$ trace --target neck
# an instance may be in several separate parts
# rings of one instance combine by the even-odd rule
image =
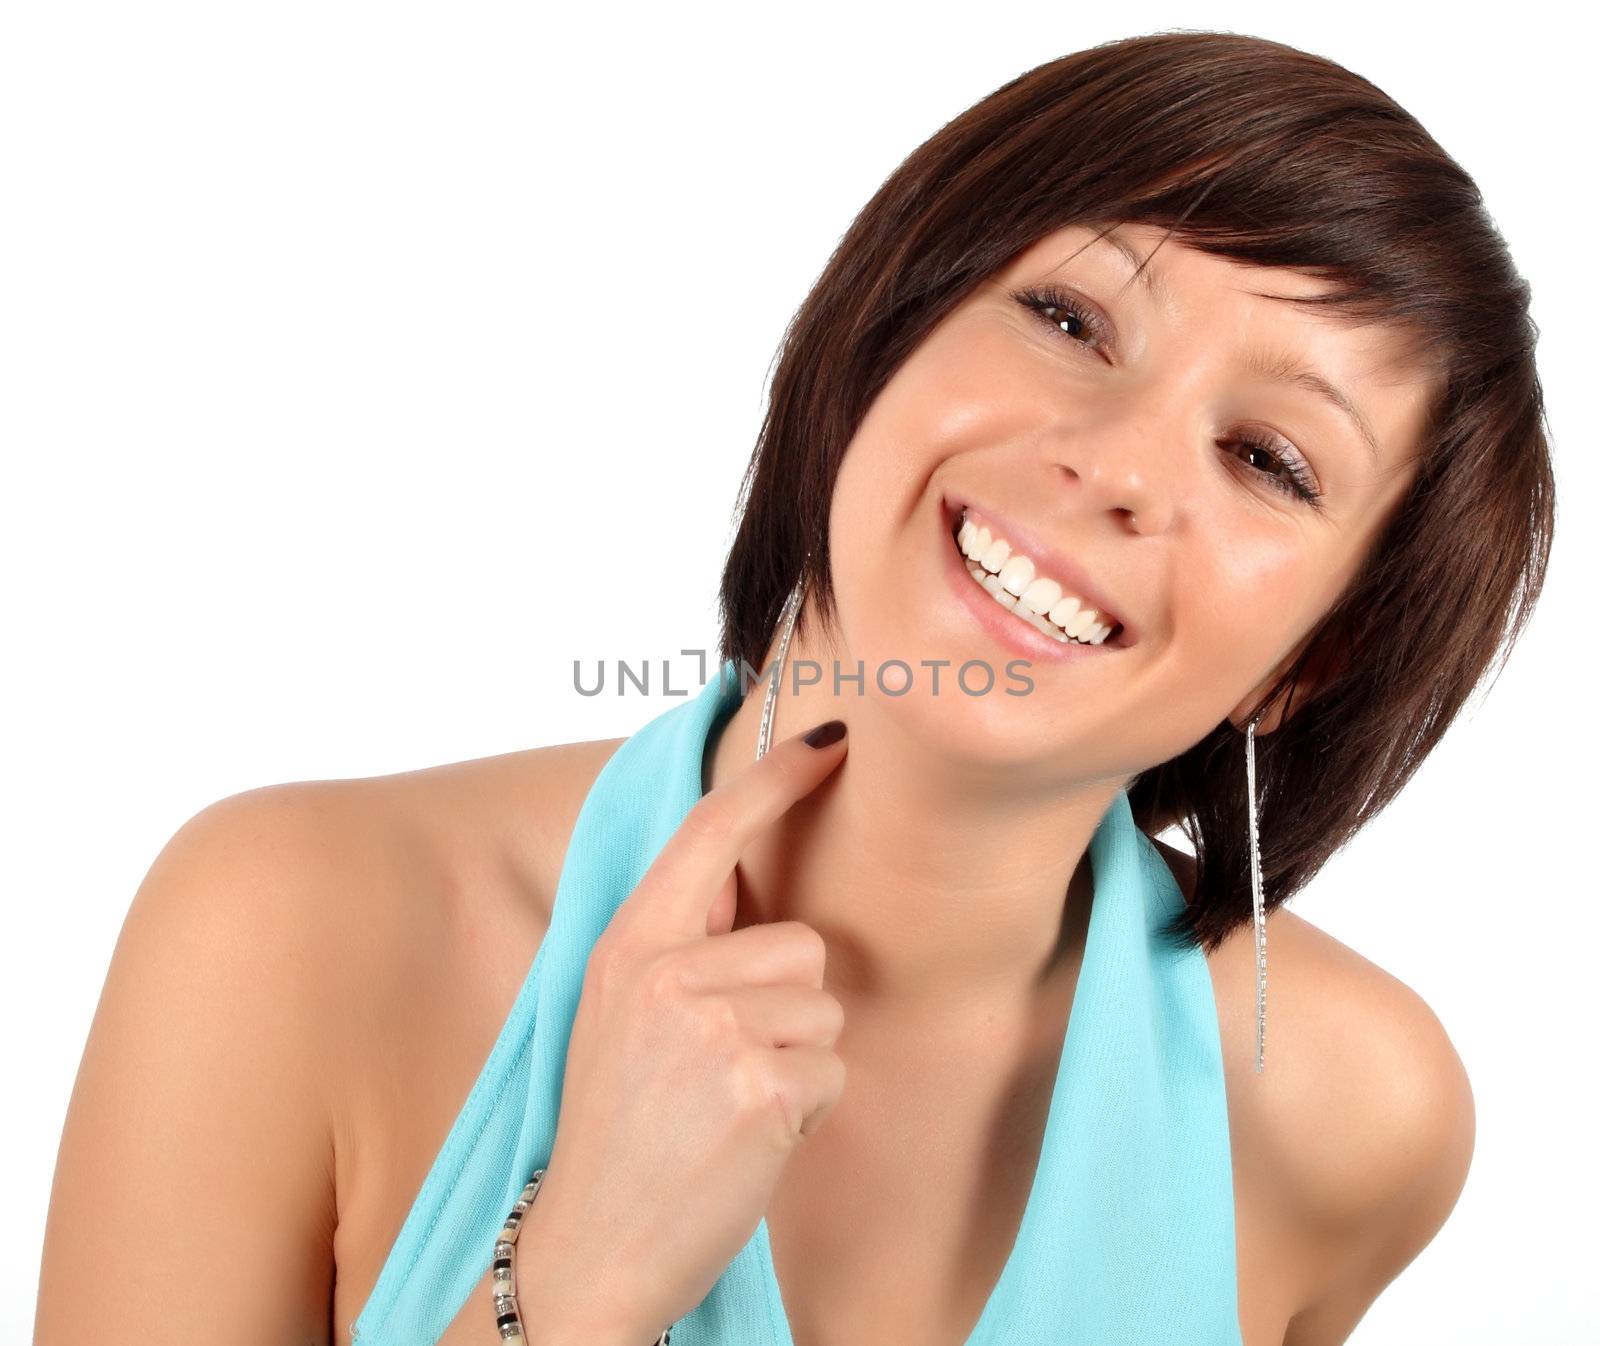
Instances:
[[[747,849],[737,865],[738,903],[733,928],[790,919],[815,928],[827,945],[824,987],[848,1005],[868,1005],[877,1014],[963,1018],[1036,1004],[1076,977],[1092,902],[1093,878],[1087,855],[1089,841],[1121,783],[1097,780],[1063,788],[1060,780],[1030,790],[1009,780],[976,777],[971,764],[904,730],[893,703],[874,694],[846,684],[836,696],[830,675],[797,691],[787,670],[777,693],[773,743],[834,717],[847,721],[850,748],[842,765]],[[707,749],[707,789],[722,784],[753,762],[768,681],[755,683]],[[788,660],[814,659],[831,671],[833,655],[806,651],[796,633]]]

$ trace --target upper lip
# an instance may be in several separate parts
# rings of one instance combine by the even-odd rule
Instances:
[[[1037,565],[1038,573],[1058,581],[1065,591],[1097,609],[1101,617],[1122,628],[1108,643],[1123,645],[1132,643],[1135,635],[1133,626],[1119,615],[1117,607],[1075,561],[1024,525],[994,507],[975,500],[946,497],[952,529],[958,524],[963,510],[969,507],[980,523],[1011,544],[1014,553],[1023,553]]]

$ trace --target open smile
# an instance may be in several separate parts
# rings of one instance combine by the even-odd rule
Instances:
[[[1088,587],[1075,567],[1058,553],[1035,542],[1023,529],[975,506],[947,499],[942,507],[948,534],[946,569],[961,601],[989,632],[1022,655],[1043,661],[1102,656],[1133,644],[1133,634],[1118,616],[1079,594]]]

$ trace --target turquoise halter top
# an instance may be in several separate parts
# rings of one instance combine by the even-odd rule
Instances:
[[[1059,1063],[1038,1165],[1013,1248],[966,1346],[1242,1346],[1238,1316],[1232,1168],[1218,1020],[1205,955],[1159,937],[1159,927],[1184,901],[1164,859],[1134,823],[1125,790],[1113,799],[1089,844],[1094,891],[1084,954]],[[697,694],[658,715],[623,742],[593,782],[574,826],[546,934],[491,1053],[415,1200],[351,1334],[360,1346],[433,1346],[484,1276],[498,1229],[534,1170],[549,1162],[569,1039],[590,951],[617,909],[701,794],[705,746],[742,699],[732,661]],[[671,1327],[672,1346],[793,1346],[764,1218],[700,1303]],[[485,1303],[485,1340],[493,1332]]]

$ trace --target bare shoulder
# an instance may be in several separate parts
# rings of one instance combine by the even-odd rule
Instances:
[[[418,772],[399,778],[424,794],[436,791],[459,794],[469,805],[483,810],[482,822],[489,828],[498,848],[507,850],[546,914],[577,817],[596,777],[625,739],[616,738],[549,745]]]
[[[536,923],[546,922],[572,830],[590,786],[623,738],[550,745],[379,776],[269,787],[281,800],[279,809],[299,813],[321,850],[339,854],[351,871],[340,878],[362,880],[344,890],[357,906],[376,902],[382,911],[361,910],[360,916],[408,917],[421,914],[419,904],[432,903],[439,918],[482,917],[484,893],[503,896]]]
[[[623,739],[554,745],[339,785],[357,820],[341,833],[366,832],[375,839],[358,882],[353,914],[333,943],[343,952],[343,983],[349,990],[343,1068],[334,1104],[340,1199],[334,1322],[346,1329],[363,1309],[412,1204],[517,999],[546,932],[570,834],[592,782]]]
[[[1415,1258],[1441,1228],[1464,1187],[1474,1146],[1475,1108],[1467,1073],[1442,1023],[1416,990],[1310,922],[1282,907],[1268,919],[1268,1015],[1265,1071],[1255,1073],[1255,947],[1250,926],[1237,930],[1210,959],[1223,1043],[1238,1187],[1256,1195],[1304,1271],[1285,1346],[1334,1346],[1343,1342],[1380,1292]]]
[[[342,1047],[332,1074],[341,1082],[358,1074],[374,1033],[397,1027],[385,1014],[435,1013],[441,1004],[485,993],[491,1004],[522,982],[528,954],[543,936],[572,828],[593,779],[623,740],[614,739],[558,744],[372,777],[300,781],[256,789],[214,804],[185,826],[182,833],[210,837],[209,850],[237,873],[256,872],[278,892],[302,895],[284,920],[295,924],[302,953],[331,997],[329,1027],[347,1024],[356,1035],[344,1042],[330,1030],[329,1051]]]
[[[161,849],[128,909],[79,1069],[59,1151],[40,1278],[37,1320],[64,1333],[76,1310],[77,1248],[97,1247],[96,1279],[135,1337],[195,1335],[224,1322],[252,1339],[328,1341],[329,1308],[352,1266],[369,1283],[419,1175],[459,1106],[543,935],[568,838],[589,786],[622,739],[562,744],[390,775],[269,785],[215,801],[182,824]],[[192,1267],[220,1261],[254,1270],[219,1287],[193,1280]],[[137,1331],[133,1302],[163,1314]]]
[[[156,856],[127,910],[85,1045],[63,1127],[47,1219],[36,1317],[39,1340],[68,1339],[79,1330],[83,1249],[91,1249],[96,1285],[119,1329],[132,1340],[198,1340],[221,1332],[259,1340],[325,1341],[336,1213],[332,1120],[327,1086],[334,1061],[327,1033],[339,992],[321,973],[320,940],[329,927],[324,898],[337,856],[315,842],[320,830],[293,793],[269,788],[221,800],[184,822]],[[245,1267],[241,1276],[195,1278],[196,1266]]]
[[[358,999],[336,1022],[350,1023],[364,1036],[349,1041],[340,1079],[358,1079],[374,1033],[394,1033],[397,1041],[420,1041],[421,1016],[436,1018],[452,1003],[462,1023],[482,1008],[496,1021],[525,977],[530,953],[543,939],[571,832],[593,779],[623,740],[613,739],[551,745],[380,776],[294,783],[251,793],[256,811],[274,815],[280,855],[295,857],[303,879],[321,891],[318,939],[323,974]]]

